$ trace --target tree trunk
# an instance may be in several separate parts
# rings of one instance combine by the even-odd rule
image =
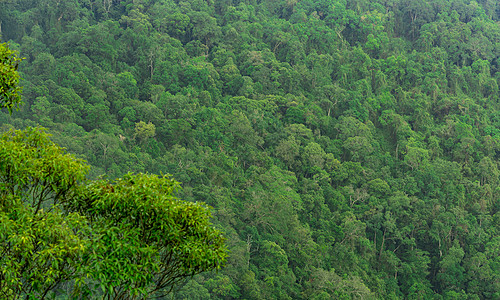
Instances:
[[[385,227],[384,232],[382,239],[382,242],[379,254],[379,258],[380,260],[383,251],[385,240],[386,233],[386,229]]]

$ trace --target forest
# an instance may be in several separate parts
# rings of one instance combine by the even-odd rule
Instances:
[[[219,271],[203,272],[182,282],[164,299],[461,299],[500,299],[500,1],[491,0],[7,0],[0,3],[0,38],[23,59],[18,64],[23,103],[10,114],[8,108],[0,111],[0,132],[42,126],[51,134],[50,140],[89,165],[88,179],[112,181],[134,173],[169,174],[181,184],[176,196],[190,203],[206,203],[210,208],[212,224],[224,235],[229,257]],[[160,191],[150,191],[161,199]]]

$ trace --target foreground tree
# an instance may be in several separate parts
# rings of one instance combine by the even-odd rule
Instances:
[[[23,131],[9,131],[0,137],[0,263],[3,271],[0,275],[0,297],[7,299],[16,299],[22,297],[41,299],[51,294],[99,296],[115,299],[135,299],[169,293],[180,280],[204,271],[220,268],[227,255],[223,235],[209,223],[210,213],[204,204],[187,202],[177,199],[173,194],[179,187],[179,183],[166,176],[143,174],[129,174],[115,181],[101,180],[86,182],[85,175],[89,167],[50,141],[47,134],[41,128],[28,128]]]

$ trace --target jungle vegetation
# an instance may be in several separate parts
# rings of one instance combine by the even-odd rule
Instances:
[[[183,186],[175,195],[189,202],[211,205],[212,221],[224,234],[229,253],[226,265],[218,272],[204,272],[181,284],[182,288],[169,296],[178,299],[500,299],[500,98],[500,1],[488,0],[156,0],[5,0],[0,2],[1,39],[25,58],[19,64],[23,104],[11,116],[6,108],[0,116],[1,131],[42,126],[52,135],[51,140],[91,166],[86,178],[126,185],[128,173],[169,174]],[[96,184],[85,192],[100,195],[103,185]],[[81,202],[73,201],[75,211],[88,209]],[[108,209],[101,214],[123,213]]]

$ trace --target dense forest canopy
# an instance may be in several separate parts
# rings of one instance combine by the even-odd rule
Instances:
[[[48,128],[54,141],[91,164],[90,178],[105,174],[112,179],[130,172],[169,173],[182,183],[182,199],[205,202],[213,207],[214,222],[225,232],[230,253],[226,267],[221,272],[198,275],[172,297],[183,299],[500,299],[500,193],[498,164],[500,156],[500,2],[492,0],[248,0],[190,1],[162,0],[67,0],[0,1],[0,28],[2,39],[25,58],[20,64],[24,105],[12,115],[0,113],[1,130],[38,125]]]

